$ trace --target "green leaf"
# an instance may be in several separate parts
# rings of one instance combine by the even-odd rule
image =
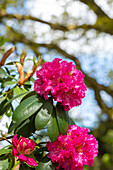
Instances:
[[[14,85],[15,84],[16,86],[17,82],[13,81],[7,81],[4,83],[4,87]]]
[[[12,122],[9,128],[9,133],[20,124],[25,120],[35,113],[38,109],[42,106],[43,102],[41,99],[42,98],[38,98],[36,97],[38,96],[34,95],[30,97],[25,100],[21,103],[17,107],[14,112],[12,118]]]
[[[6,154],[11,152],[13,150],[11,149],[6,149],[2,148],[4,149],[0,149],[0,155]]]
[[[6,111],[10,108],[10,104],[9,103],[6,107],[7,99],[3,100],[0,104],[0,115],[4,115],[2,114],[6,113]]]
[[[28,132],[29,127],[28,126],[30,122],[30,119],[25,120],[24,122],[21,122],[23,123],[19,125],[14,132],[16,134],[26,137],[28,137],[27,132],[29,135],[29,130]],[[24,128],[25,128],[25,129],[24,130]]]
[[[28,79],[24,84],[25,85],[30,85],[31,86],[30,82],[29,81]]]
[[[55,170],[55,168],[52,164],[51,160],[48,158],[46,157],[48,156],[44,157],[44,158],[35,169],[36,170]]]
[[[28,92],[28,91],[24,89],[17,86],[18,87],[15,87],[13,91],[14,91],[14,96],[16,96],[20,94],[25,93],[24,95],[26,95],[25,91],[26,92]],[[17,99],[17,102],[21,102],[19,101],[25,96],[21,95],[23,96],[19,96]]]
[[[7,170],[9,162],[8,163],[8,159],[0,161],[0,170]]]
[[[35,148],[34,154],[37,159],[41,159],[36,156],[41,152],[46,152],[44,151],[48,152],[47,147],[40,147],[39,149],[39,146],[35,146],[36,150]],[[45,144],[47,143],[46,141]]]
[[[5,65],[13,65],[17,63],[17,61],[13,61],[13,62],[6,63]]]
[[[30,77],[30,80],[33,84],[35,81],[36,80],[32,77]]]
[[[8,170],[12,170],[13,166],[14,168],[15,162],[15,158],[11,153],[9,156],[9,161],[8,159],[9,163]]]
[[[3,160],[5,160],[9,158],[9,152],[8,154],[4,154],[0,156],[0,161]]]
[[[18,98],[23,95],[25,95],[31,92],[24,92],[26,93],[22,93],[12,98],[5,103],[4,107],[7,107],[14,99]]]
[[[23,122],[22,125],[19,125],[16,130],[15,133],[16,134],[26,137],[28,137],[33,133],[34,133],[36,129],[34,123],[33,116],[30,121],[30,119],[25,120],[24,124]],[[28,129],[29,129],[29,130],[28,131]]]
[[[38,94],[34,91],[29,91],[29,93],[28,93],[24,96],[23,97],[21,101],[21,102],[30,97],[34,95],[36,95]]]
[[[1,80],[3,77],[4,79],[6,75],[7,75],[5,71],[1,68],[0,69],[0,76]]]
[[[29,91],[31,89],[31,85],[24,85],[26,84],[23,85],[26,90]]]
[[[19,169],[20,170],[35,170],[35,168],[32,168],[27,165],[23,163],[21,163]]]
[[[8,74],[9,76],[10,74],[10,72],[8,68],[6,66],[5,69]]]
[[[69,125],[76,125],[72,118],[69,117]]]
[[[11,117],[12,115],[12,109],[10,108],[11,109],[7,109],[9,110],[5,113],[7,117]],[[8,129],[8,124],[7,127]]]
[[[58,123],[59,129],[61,134],[63,135],[67,134],[68,130],[68,121],[69,121],[68,117],[68,113],[65,111],[64,110],[63,106],[62,106],[58,103],[56,107],[56,115]]]
[[[35,126],[37,130],[43,129],[47,124],[47,123],[49,120],[53,111],[53,104],[51,99],[49,99],[45,101],[42,107],[38,113],[37,114],[35,120]]]
[[[48,123],[47,124],[47,129],[48,135],[50,139],[52,142],[56,141],[59,135],[59,130],[57,122],[55,115],[55,114],[54,110],[53,113],[52,113]]]
[[[1,103],[5,100],[7,99],[3,96],[4,97],[0,97],[0,103]]]

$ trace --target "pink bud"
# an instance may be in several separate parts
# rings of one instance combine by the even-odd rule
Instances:
[[[26,139],[28,138],[20,137],[18,141],[17,136],[16,134],[13,138],[13,145],[15,149],[16,149],[19,154],[27,154],[27,155],[32,153],[33,151],[35,146],[35,142],[32,140]]]
[[[30,155],[34,150],[35,146],[35,142],[32,140],[28,140],[30,139],[23,137],[19,137],[21,138],[17,139],[17,133],[13,138],[12,142],[13,146],[12,155],[15,155],[13,156],[17,157],[17,155],[20,162],[25,162],[29,165],[33,166],[37,166],[38,165],[33,158],[31,158],[27,156],[24,155]]]
[[[20,157],[18,157],[21,163],[22,162],[26,162],[27,161],[27,157],[22,154],[20,155],[18,156]]]
[[[31,166],[38,166],[38,165],[33,158],[27,157],[27,159],[26,163]]]

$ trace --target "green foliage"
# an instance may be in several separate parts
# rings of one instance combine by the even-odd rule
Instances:
[[[70,124],[75,123],[70,119],[69,118],[68,113],[64,111],[63,106],[62,108],[60,104],[55,105],[53,104],[53,100],[50,96],[48,100],[46,100],[41,96],[38,95],[35,91],[31,91],[31,87],[32,81],[34,84],[34,79],[32,78],[27,79],[22,85],[20,84],[19,83],[18,77],[19,75],[20,77],[20,72],[18,70],[18,76],[17,75],[17,70],[16,72],[14,67],[14,69],[10,69],[10,64],[13,68],[15,63],[11,62],[6,65],[1,66],[0,71],[0,87],[2,91],[1,90],[0,99],[0,114],[1,118],[5,115],[12,118],[11,124],[8,128],[8,133],[14,134],[18,134],[18,136],[29,137],[27,138],[31,137],[35,139],[34,134],[35,136],[35,132],[43,131],[47,132],[47,135],[52,142],[56,140],[61,132],[62,136],[63,135],[67,133],[69,122]],[[36,141],[38,141],[38,143],[34,152],[32,155],[39,163],[39,166],[35,168],[30,166],[25,163],[21,163],[19,167],[19,169],[29,169],[27,170],[34,169],[45,169],[50,170],[55,169],[56,165],[57,164],[52,164],[51,160],[47,158],[47,151],[46,144],[47,142],[43,143],[40,142],[41,137],[43,139],[45,135],[41,136],[38,140],[36,136]],[[10,170],[16,167],[15,161],[15,157],[12,154],[12,146],[10,145],[6,147],[8,148],[4,148],[0,150],[0,163],[1,167],[5,170],[6,169]],[[21,67],[22,69],[22,64]]]
[[[53,107],[52,100],[50,99],[46,101],[45,101],[42,107],[38,113],[37,114],[35,118],[35,125],[37,130],[43,129],[47,124],[51,116],[51,114],[53,111]]]
[[[0,36],[0,46],[3,46],[5,43],[10,41],[10,38],[5,38],[4,36]]]
[[[34,170],[36,168],[32,168],[28,166],[24,163],[22,163],[19,168],[19,170]]]
[[[37,167],[36,166],[36,170],[43,170],[41,169],[46,170],[55,170],[55,168],[52,164],[51,160],[48,158],[46,157],[48,156],[44,157]]]
[[[1,67],[0,69],[0,79],[2,82],[3,77],[4,79],[7,74]]]
[[[69,122],[68,115],[69,114],[65,111],[64,111],[63,107],[59,104],[57,104],[56,109],[56,115],[58,123],[58,126],[61,134],[63,135],[67,134]]]
[[[2,148],[4,149],[0,149],[0,156],[4,154],[10,153],[12,150],[13,149],[6,149]]]
[[[1,170],[6,170],[8,167],[8,163],[9,165],[8,159],[0,161],[0,166]]]
[[[10,127],[9,128],[9,133],[13,130],[21,123],[32,115],[37,111],[39,110],[39,109],[42,105],[43,104],[41,100],[35,95],[32,96],[26,99],[22,102],[20,104],[15,110],[12,117],[12,122]]]
[[[57,121],[56,116],[54,110],[52,114],[51,112],[51,116],[47,124],[47,127],[48,135],[51,141],[54,142],[56,139],[57,141],[57,139],[59,135],[59,130]]]

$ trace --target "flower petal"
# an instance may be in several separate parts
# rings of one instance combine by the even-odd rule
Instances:
[[[38,165],[33,158],[27,157],[27,159],[26,163],[31,166],[38,166]]]
[[[20,162],[26,162],[27,161],[27,157],[25,156],[23,155],[25,154],[20,154],[22,155],[18,155],[20,156],[18,157]]]
[[[12,156],[13,154],[16,158],[17,157],[19,153],[17,151],[14,147],[12,151]]]

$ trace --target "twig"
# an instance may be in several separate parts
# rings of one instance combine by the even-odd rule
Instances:
[[[11,144],[13,144],[7,139],[10,139],[14,137],[14,135],[6,137],[0,137],[0,141],[1,141],[5,140]]]

